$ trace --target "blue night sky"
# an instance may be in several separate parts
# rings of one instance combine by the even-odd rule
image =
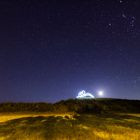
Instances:
[[[85,90],[93,94],[97,98],[97,90],[104,90],[104,97],[111,98],[140,99],[140,15],[140,0],[134,0],[75,0],[46,0],[42,1],[38,0],[1,0],[0,3],[0,80],[0,102],[10,101],[17,102],[40,102],[44,101],[49,102],[53,102],[69,98],[75,98],[80,90]]]

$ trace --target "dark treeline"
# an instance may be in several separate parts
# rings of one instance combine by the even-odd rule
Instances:
[[[84,100],[71,99],[67,100],[63,100],[59,102],[53,104],[49,103],[1,103],[0,106],[0,110],[1,114],[3,112],[48,112],[53,113],[51,112],[60,113],[70,112],[85,113],[101,113],[114,112],[118,112],[122,113],[126,112],[131,113],[140,113],[140,100],[130,100],[112,99],[100,99]]]

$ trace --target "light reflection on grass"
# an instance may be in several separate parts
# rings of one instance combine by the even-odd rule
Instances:
[[[0,140],[55,140],[108,140],[139,140],[140,138],[140,114],[115,114],[105,115],[107,114],[101,115],[85,114],[77,115],[72,113],[60,114],[52,114],[42,113],[32,114],[34,113],[28,114],[30,113],[23,114],[17,113],[19,114],[13,113],[15,114],[0,114]]]

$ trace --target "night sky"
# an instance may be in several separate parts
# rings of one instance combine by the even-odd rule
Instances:
[[[23,102],[53,102],[69,98],[75,98],[80,90],[85,90],[97,97],[97,90],[104,90],[104,97],[111,98],[140,99],[140,0],[8,0],[1,0],[0,3],[0,102],[10,101]]]

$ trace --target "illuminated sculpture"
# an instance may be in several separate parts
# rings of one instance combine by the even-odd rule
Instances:
[[[94,99],[95,97],[90,93],[88,93],[84,90],[83,90],[79,92],[77,97],[75,98],[80,99]]]

